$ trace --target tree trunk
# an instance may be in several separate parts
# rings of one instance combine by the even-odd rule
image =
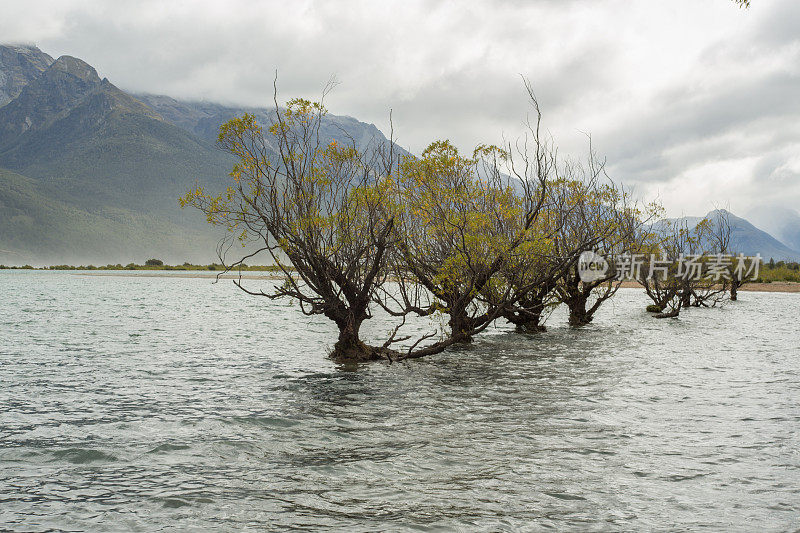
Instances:
[[[682,302],[681,304],[682,299],[679,299],[675,307],[669,306],[672,308],[668,311],[659,313],[654,315],[654,318],[660,319],[665,318],[675,318],[679,316],[679,313],[682,307]],[[666,309],[667,306],[663,307]]]
[[[469,333],[473,328],[472,320],[470,319],[465,310],[457,309],[452,309],[450,316],[449,325],[451,329],[451,335],[455,338],[457,338],[456,342],[464,344],[467,343],[471,343],[473,339]]]
[[[572,326],[581,326],[586,325],[592,321],[592,316],[586,311],[587,297],[583,295],[577,295],[570,299],[566,302],[569,309],[569,324]]]
[[[678,317],[680,309],[680,306],[668,312],[664,312],[653,315],[655,316],[653,317],[659,319],[664,318],[673,318]]]
[[[359,333],[364,317],[356,317],[349,313],[348,315],[335,321],[339,329],[339,336],[330,355],[335,360],[352,362],[376,360],[385,358],[384,352],[387,351],[366,344],[360,340]]]
[[[681,306],[684,307],[690,307],[691,305],[691,299],[692,293],[690,289],[685,288],[682,292],[680,297],[681,301]]]
[[[515,325],[515,328],[518,333],[537,333],[546,331],[546,327],[541,324],[541,313],[528,309],[527,308],[524,312],[510,313],[504,316],[508,321]]]
[[[544,325],[540,324],[541,317],[538,315],[534,316],[530,316],[528,320],[519,322],[515,324],[517,331],[521,333],[535,333],[544,332],[548,329]]]
[[[514,324],[516,331],[520,333],[537,333],[546,331],[546,327],[541,323],[543,314],[545,310],[544,299],[542,295],[548,291],[544,291],[541,293],[532,293],[520,299],[516,307],[511,308],[504,312],[502,316],[509,322]]]
[[[738,297],[738,288],[740,284],[738,280],[735,279],[731,281],[730,296],[730,300],[733,301],[737,301]]]

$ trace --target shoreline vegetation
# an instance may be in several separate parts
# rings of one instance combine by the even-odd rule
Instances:
[[[225,271],[224,265],[215,263],[204,265],[199,265],[188,263],[184,263],[180,265],[167,265],[159,261],[158,263],[146,264],[140,264],[130,263],[126,265],[118,264],[96,265],[80,265],[78,266],[65,264],[35,267],[30,265],[16,266],[9,266],[0,264],[0,270],[11,269],[38,270],[67,270],[90,271],[196,271]],[[252,271],[281,273],[281,269],[277,266],[271,265],[248,265],[242,264],[241,271]]]
[[[29,265],[17,266],[0,265],[0,269],[75,271],[80,275],[91,276],[124,276],[190,278],[205,278],[214,277],[200,272],[218,272],[219,279],[232,280],[240,278],[246,280],[279,280],[284,278],[279,267],[272,265],[242,265],[241,272],[259,272],[264,274],[240,274],[232,271],[225,272],[224,265],[218,264],[198,265],[186,263],[179,265],[149,265],[132,263],[124,266],[119,264],[102,266],[88,265],[56,265],[37,267]],[[759,278],[740,287],[739,291],[750,292],[800,293],[800,263],[787,263],[779,262],[771,268],[768,263],[763,264]],[[644,288],[638,281],[623,281],[619,288]],[[129,271],[147,271],[143,274],[133,274]],[[186,272],[183,274],[169,274],[165,272]]]
[[[169,265],[157,260],[148,260],[152,264],[142,264],[130,263],[126,265],[119,264],[95,265],[65,265],[33,266],[29,265],[17,266],[12,266],[0,264],[0,270],[14,269],[31,270],[63,270],[86,271],[201,271],[218,272],[225,271],[225,266],[217,263],[202,265],[185,262],[179,265]],[[800,262],[769,261],[762,263],[758,278],[743,286],[740,290],[748,290],[749,286],[756,285],[785,284],[790,286],[794,284],[800,284]],[[268,272],[282,277],[281,267],[273,265],[253,265],[241,264],[232,270],[246,272]],[[626,281],[621,285],[628,288],[641,286],[637,281]],[[238,277],[236,273],[225,274],[226,278]],[[260,275],[257,279],[264,277]]]

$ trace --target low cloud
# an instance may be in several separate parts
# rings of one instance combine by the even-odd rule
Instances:
[[[800,144],[800,34],[797,30],[800,6],[795,0],[760,0],[744,11],[727,0],[632,3],[625,0],[504,2],[262,2],[160,2],[114,3],[65,0],[31,9],[28,2],[6,2],[0,28],[4,40],[34,42],[51,55],[69,54],[83,58],[119,86],[132,91],[250,105],[269,105],[274,74],[278,71],[281,95],[316,97],[332,74],[342,82],[328,102],[333,112],[354,116],[387,131],[390,108],[400,143],[418,153],[431,140],[448,137],[462,149],[520,134],[528,107],[520,75],[530,78],[544,108],[545,124],[565,153],[579,154],[587,149],[585,133],[590,131],[595,147],[607,156],[612,175],[644,194],[660,194],[671,214],[704,212],[722,204],[742,213],[762,203],[800,204],[797,155]]]

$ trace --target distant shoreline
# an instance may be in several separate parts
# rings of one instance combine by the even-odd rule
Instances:
[[[137,273],[122,271],[82,271],[73,273],[73,275],[92,276],[150,277],[171,278],[213,279],[217,277],[228,280],[233,279],[256,280],[279,280],[284,278],[281,274],[267,273],[260,275],[251,273],[239,275],[234,273],[221,274],[218,276],[211,271],[207,273],[191,272],[184,272],[172,274],[162,271],[141,271]],[[742,292],[765,292],[800,293],[800,283],[794,282],[773,282],[769,283],[748,283],[738,289]],[[642,288],[638,282],[626,281],[620,285],[624,288]]]
[[[205,279],[217,279],[231,280],[235,279],[252,280],[278,280],[283,279],[283,275],[276,271],[278,267],[251,267],[240,275],[234,272],[220,273],[210,269],[203,269],[197,268],[189,270],[173,267],[168,270],[157,270],[153,268],[122,269],[78,269],[71,271],[72,275],[101,277],[119,277]],[[800,293],[800,283],[788,281],[774,281],[769,283],[748,283],[738,289],[741,292]],[[637,281],[624,281],[620,287],[627,288],[643,288]],[[35,270],[50,271],[54,270],[63,271],[67,269],[46,269],[37,269]]]
[[[796,282],[777,282],[765,283],[748,283],[738,288],[739,292],[769,292],[792,293],[800,293],[800,283]],[[626,281],[622,283],[621,287],[626,288],[642,288],[642,285],[635,281]]]
[[[81,271],[73,272],[72,275],[85,276],[108,277],[129,277],[142,278],[146,277],[169,278],[212,279],[236,279],[259,280],[278,280],[283,279],[283,275],[275,273],[253,274],[254,273],[241,274],[233,273],[217,274],[212,271],[196,271],[192,272],[182,271],[134,271],[140,273],[134,273],[130,271],[126,271],[106,270],[107,271]],[[175,274],[167,272],[177,272]]]

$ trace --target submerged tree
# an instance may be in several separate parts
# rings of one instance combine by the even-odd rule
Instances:
[[[650,252],[639,265],[638,278],[653,303],[647,310],[657,313],[656,318],[677,317],[683,307],[713,307],[723,301],[729,285],[728,266],[720,262],[727,248],[730,237],[730,226],[717,224],[707,217],[690,228],[686,220],[664,221],[658,231],[654,232],[654,240],[650,245]]]
[[[447,140],[430,144],[419,159],[406,157],[396,181],[396,215],[397,251],[393,265],[399,285],[399,297],[395,301],[401,309],[425,316],[441,311],[448,316],[449,342],[467,342],[498,316],[499,308],[481,306],[477,297],[495,278],[524,239],[528,229],[536,218],[540,204],[529,202],[512,184],[506,183],[497,163],[508,157],[506,152],[496,147],[482,146],[475,150],[472,158],[463,157]]]
[[[581,326],[590,323],[600,306],[617,292],[622,283],[614,266],[614,258],[639,253],[645,233],[642,229],[652,215],[651,210],[641,211],[622,188],[608,180],[602,180],[605,175],[604,162],[598,160],[591,149],[586,168],[571,165],[569,175],[581,177],[564,183],[571,208],[568,212],[562,229],[555,240],[557,254],[571,259],[559,276],[555,289],[559,302],[564,303],[569,311],[569,323],[573,326]],[[605,273],[591,279],[581,276],[578,253],[589,251],[610,262]]]
[[[498,301],[504,308],[501,316],[516,326],[517,331],[527,333],[544,331],[543,319],[547,310],[560,303],[559,285],[564,276],[577,264],[578,258],[582,252],[593,247],[597,240],[594,234],[573,239],[568,238],[570,221],[574,218],[587,190],[592,188],[594,184],[557,177],[546,184],[545,200],[536,222],[532,227],[524,244],[503,271],[502,281],[487,298]],[[553,154],[553,168],[555,168],[555,158]]]
[[[529,136],[515,145],[506,147],[479,145],[468,159],[447,141],[435,141],[423,153],[421,158],[407,158],[401,166],[396,185],[396,204],[400,207],[396,215],[397,251],[393,267],[399,286],[398,295],[391,298],[397,308],[423,316],[441,313],[447,317],[447,336],[440,341],[409,356],[423,355],[442,345],[469,342],[504,312],[515,297],[509,285],[503,283],[503,278],[520,266],[518,259],[532,253],[544,237],[535,230],[543,210],[548,182],[552,176],[552,149],[539,133],[541,114],[537,100],[528,84],[530,100],[535,113],[535,121],[529,124]]]
[[[553,244],[554,226],[546,223],[543,219],[550,218],[540,216],[540,222],[531,234],[531,238],[527,239],[502,270],[499,282],[491,285],[483,292],[483,298],[498,307],[502,306],[501,316],[516,327],[517,331],[523,333],[535,333],[545,331],[544,321],[547,313],[557,302],[554,291],[557,280],[567,262],[553,254]],[[549,207],[544,210],[550,211]]]
[[[446,140],[432,143],[419,157],[398,157],[392,140],[360,146],[353,138],[333,142],[323,141],[324,104],[295,98],[282,110],[276,102],[273,123],[260,125],[252,114],[234,118],[221,127],[217,144],[237,158],[224,193],[212,194],[199,187],[182,197],[181,205],[199,208],[211,223],[221,225],[229,231],[217,250],[225,272],[239,268],[236,285],[250,295],[297,300],[304,314],[327,316],[340,331],[331,355],[338,360],[362,361],[386,358],[395,361],[438,353],[455,343],[469,342],[501,316],[525,331],[539,331],[546,308],[562,300],[569,306],[572,323],[587,323],[600,304],[617,290],[609,278],[585,282],[577,279],[576,262],[581,252],[594,249],[609,254],[632,249],[640,219],[619,187],[597,183],[603,168],[591,154],[588,172],[579,176],[578,167],[565,167],[567,176],[560,176],[553,142],[540,136],[541,112],[532,90],[527,86],[536,115],[524,139],[504,147],[480,145],[467,157]],[[264,252],[282,272],[282,283],[268,290],[246,287],[240,272],[244,262]],[[372,347],[361,340],[361,326],[378,307],[400,322],[382,345]],[[443,329],[415,339],[397,336],[409,315],[446,318]],[[243,252],[229,260],[237,248]],[[591,295],[597,299],[586,307]],[[395,347],[405,341],[404,350]]]
[[[546,310],[562,303],[568,307],[570,324],[576,326],[588,324],[601,305],[615,294],[620,285],[613,268],[609,268],[603,275],[589,279],[580,275],[579,259],[584,252],[593,252],[612,261],[615,255],[630,253],[638,247],[643,227],[642,213],[623,190],[608,179],[604,169],[604,162],[597,158],[590,145],[586,166],[572,162],[557,166],[557,178],[548,182],[545,201],[536,223],[531,229],[532,241],[519,250],[523,252],[504,272],[504,286],[509,286],[512,294],[502,315],[522,332],[544,331],[542,320]]]
[[[371,315],[371,307],[376,291],[386,280],[385,264],[394,236],[394,218],[386,211],[388,185],[394,154],[391,143],[359,147],[352,138],[345,144],[323,143],[320,130],[326,111],[322,104],[295,98],[282,111],[276,106],[274,122],[266,130],[249,114],[230,120],[221,127],[217,144],[239,159],[230,174],[230,184],[224,193],[215,196],[200,188],[190,191],[180,202],[200,209],[211,223],[226,226],[229,236],[218,251],[226,270],[234,269],[257,254],[266,252],[283,273],[283,283],[270,291],[252,290],[243,286],[241,275],[235,284],[249,294],[273,299],[287,297],[298,301],[303,312],[308,315],[324,315],[336,324],[340,333],[331,355],[337,359],[368,360],[387,356],[390,342],[378,347],[366,345],[360,338],[360,327]],[[233,247],[233,236],[243,243],[256,243],[256,250],[231,261],[225,259]]]
[[[673,318],[678,316],[685,302],[682,294],[686,286],[685,277],[689,272],[679,270],[679,266],[685,252],[696,237],[684,222],[666,220],[661,223],[659,228],[651,234],[651,238],[643,249],[645,253],[638,260],[636,256],[629,257],[629,264],[625,267],[643,286],[647,295],[653,302],[646,310],[655,313],[655,318]]]
[[[760,261],[760,258],[753,258],[748,266],[746,257],[735,249],[732,237],[733,230],[730,213],[726,210],[715,210],[708,222],[704,237],[708,253],[714,254],[716,278],[723,286],[728,288],[731,301],[738,301],[738,289],[750,280],[748,274],[754,266],[752,261]]]

